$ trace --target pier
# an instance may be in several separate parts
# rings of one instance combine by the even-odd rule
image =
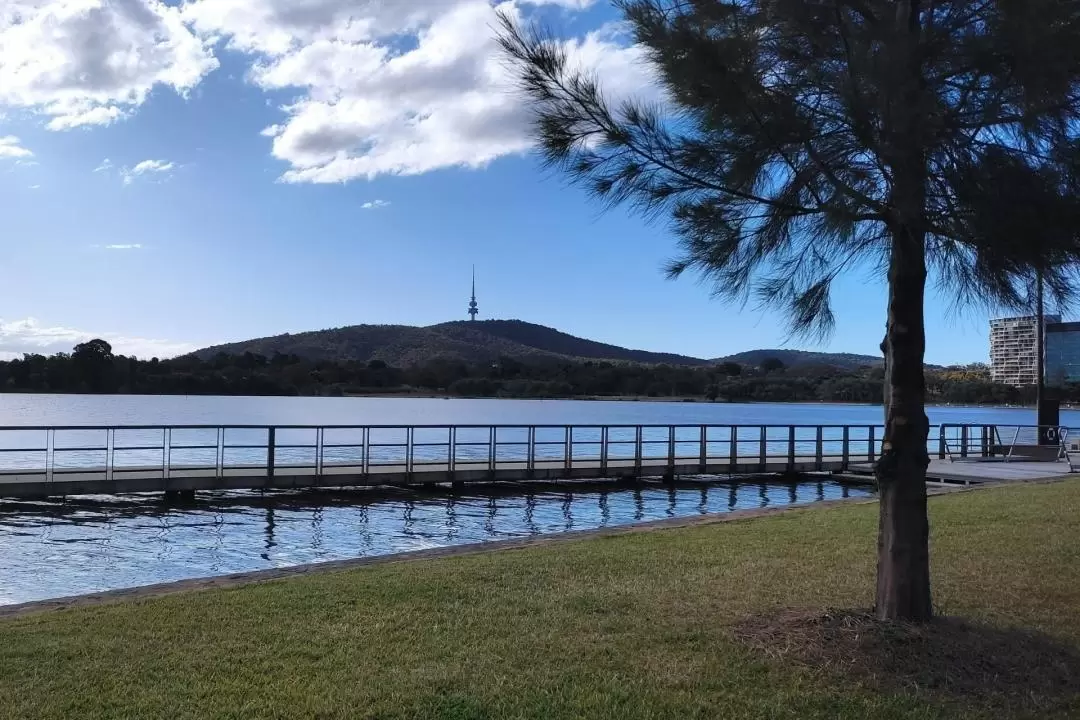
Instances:
[[[736,476],[817,473],[841,474],[851,481],[872,482],[873,465],[881,453],[882,425],[585,425],[321,426],[124,426],[0,427],[0,498],[139,493],[186,493],[203,490],[242,490],[396,486],[594,479],[674,478],[682,476]],[[965,483],[999,479],[1025,480],[1066,474],[1072,470],[1066,428],[1059,429],[1059,444],[1032,457],[1031,428],[991,426],[944,425],[932,427],[928,448],[933,458],[928,476],[932,480]]]

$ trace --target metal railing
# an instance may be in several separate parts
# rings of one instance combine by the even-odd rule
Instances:
[[[875,425],[280,425],[205,425],[141,426],[108,426],[0,427],[0,479],[33,476],[49,481],[93,474],[108,480],[157,472],[162,479],[183,475],[220,476],[237,473],[267,476],[303,473],[319,476],[345,471],[362,475],[392,471],[410,475],[427,470],[455,472],[468,470],[525,469],[596,469],[602,474],[615,467],[634,470],[683,467],[740,468],[829,464],[842,469],[853,463],[873,463],[880,455],[883,427]]]
[[[944,424],[939,427],[939,457],[952,461],[993,459],[1007,462],[1019,460],[1054,461],[1065,459],[1069,464],[1070,470],[1074,469],[1070,451],[1069,436],[1078,434],[1063,425],[978,425]]]

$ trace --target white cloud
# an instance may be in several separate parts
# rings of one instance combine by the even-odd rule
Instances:
[[[362,205],[362,209],[379,209],[387,207],[391,205],[391,202],[379,199],[367,202]]]
[[[20,159],[33,157],[33,153],[28,149],[22,146],[19,137],[10,136],[0,136],[0,158],[9,158]]]
[[[175,163],[162,160],[145,160],[137,164],[132,168],[122,168],[121,173],[124,185],[128,185],[135,181],[138,177],[145,175],[167,175],[173,171],[176,167]]]
[[[142,249],[143,245],[139,243],[135,243],[133,244],[115,244],[105,245],[103,249],[110,250],[125,250]]]
[[[424,0],[415,2],[367,0],[191,0],[182,11],[200,33],[228,38],[228,47],[252,55],[251,81],[266,90],[299,90],[301,96],[283,108],[285,121],[261,131],[272,140],[272,155],[290,164],[282,179],[287,182],[331,183],[386,174],[415,174],[452,166],[481,167],[499,157],[527,150],[531,145],[524,106],[495,43],[496,8],[521,16],[521,9],[515,0]],[[607,93],[616,98],[649,87],[647,74],[641,72],[642,53],[607,30],[598,30],[567,45],[572,54],[599,68]],[[555,4],[573,11],[589,6],[593,0],[534,0],[528,5]]]
[[[111,170],[114,166],[112,162],[109,158],[105,158],[93,171],[95,173],[103,172],[107,172]]]
[[[2,0],[0,10],[0,106],[31,109],[49,117],[49,129],[64,130],[86,125],[106,125],[124,117],[143,103],[154,87],[167,87],[180,94],[186,93],[219,65],[210,48],[210,38],[199,37],[185,24],[180,7],[157,0]]]
[[[33,190],[40,189],[42,185],[38,184],[34,184],[36,185],[31,185],[30,184],[29,189]]]
[[[24,353],[53,354],[59,352],[70,352],[76,344],[98,337],[109,342],[116,354],[135,355],[141,358],[158,357],[171,357],[193,351],[196,347],[190,344],[154,339],[131,337],[116,333],[97,333],[59,326],[46,327],[34,318],[11,321],[0,320],[0,357],[20,357]]]

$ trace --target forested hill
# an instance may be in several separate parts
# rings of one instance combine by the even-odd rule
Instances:
[[[780,360],[785,367],[794,368],[813,366],[829,367],[845,370],[854,370],[866,367],[880,367],[883,363],[882,357],[847,353],[835,353],[815,352],[785,349],[762,349],[748,351],[715,360],[716,363],[731,362],[754,367],[759,366],[768,359]]]
[[[206,348],[195,352],[200,359],[207,360],[220,353],[240,355],[246,352],[271,357],[275,354],[294,355],[311,360],[354,361],[367,362],[378,360],[394,367],[408,367],[425,363],[437,358],[457,360],[469,364],[492,362],[501,357],[529,360],[594,360],[687,366],[701,366],[711,364],[708,360],[672,354],[629,349],[576,337],[548,327],[516,320],[459,321],[426,327],[394,325],[363,325],[262,338]]]

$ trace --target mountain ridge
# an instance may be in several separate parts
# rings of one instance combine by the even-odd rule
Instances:
[[[883,358],[855,353],[834,353],[788,349],[757,349],[737,353],[727,356],[714,359],[714,363],[735,362],[741,365],[760,366],[763,361],[770,358],[779,360],[787,367],[795,367],[811,365],[818,365],[846,369],[856,369],[862,367],[879,367],[883,365]]]
[[[632,349],[579,337],[545,326],[518,320],[484,320],[480,321],[452,321],[429,326],[389,325],[358,325],[297,333],[290,333],[216,345],[194,351],[191,355],[207,360],[220,353],[238,355],[249,352],[270,357],[277,353],[297,355],[312,360],[350,360],[362,362],[381,361],[396,367],[416,366],[438,358],[470,364],[497,361],[501,356],[532,361],[604,361],[651,365],[706,366],[725,361],[757,366],[766,358],[776,358],[789,367],[812,364],[846,368],[881,364],[880,358],[843,353],[823,353],[793,350],[752,350],[712,360],[677,354]]]

